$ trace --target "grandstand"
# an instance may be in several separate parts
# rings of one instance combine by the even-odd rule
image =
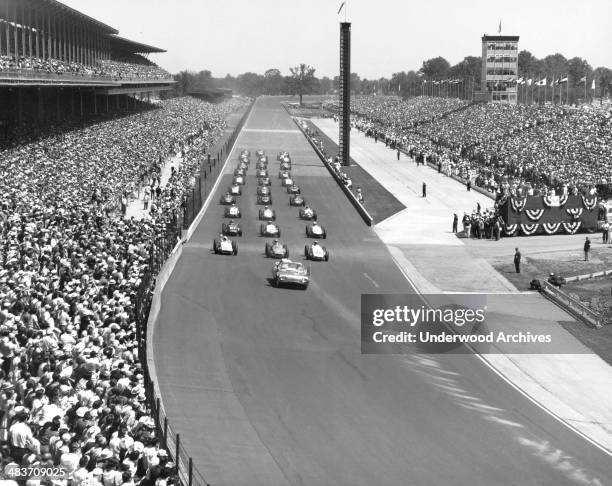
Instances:
[[[129,110],[137,99],[143,100],[174,87],[175,83],[171,75],[148,60],[146,56],[153,53],[164,53],[162,49],[120,37],[117,30],[55,0],[4,0],[0,4],[0,114],[3,124],[20,123],[28,118],[42,122],[60,120],[69,115],[82,117],[112,110]]]

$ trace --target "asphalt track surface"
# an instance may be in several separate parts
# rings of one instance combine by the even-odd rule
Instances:
[[[362,221],[275,97],[259,99],[238,140],[216,195],[177,264],[163,294],[162,307],[154,337],[154,357],[164,405],[171,422],[201,473],[211,485],[556,485],[612,485],[612,459],[567,428],[512,389],[473,355],[360,355],[360,294],[414,292],[378,237]],[[219,199],[230,183],[240,149],[264,149],[270,158],[273,200],[282,235],[294,258],[303,260],[304,227],[277,178],[276,152],[289,149],[292,157],[294,178],[328,230],[329,262],[312,262],[311,286],[305,291],[273,288],[268,281],[273,263],[263,255],[265,238],[259,237],[253,161],[239,203],[245,235],[240,239],[238,256],[213,255],[211,247],[224,219]]]

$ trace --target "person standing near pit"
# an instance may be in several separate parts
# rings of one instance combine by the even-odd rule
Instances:
[[[458,229],[458,216],[455,212],[454,214],[453,220],[452,231],[453,233],[457,233]]]
[[[519,248],[515,248],[514,261],[514,262],[516,273],[520,273],[521,254],[519,250]]]
[[[591,244],[591,243],[588,237],[587,236],[584,245],[584,251],[585,261],[588,261],[589,259],[589,255]]]

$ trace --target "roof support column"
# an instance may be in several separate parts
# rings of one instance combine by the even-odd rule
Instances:
[[[19,46],[19,40],[17,22],[18,18],[17,11],[17,2],[13,3],[14,8],[13,13],[13,20],[14,24],[13,28],[14,36],[14,54],[17,59],[20,55]]]
[[[29,57],[34,57],[33,48],[32,35],[33,37],[33,29],[32,8],[28,9],[28,53]]]
[[[20,20],[22,37],[21,42],[22,46],[21,47],[22,56],[27,57],[28,55],[26,51],[26,30],[25,11],[25,7],[24,2],[21,2],[21,18]]]
[[[7,1],[5,5],[6,7],[5,18],[6,22],[5,26],[6,40],[6,56],[11,56],[10,41],[10,25],[8,22],[10,18],[9,11],[9,2]]]

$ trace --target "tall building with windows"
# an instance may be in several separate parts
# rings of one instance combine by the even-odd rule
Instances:
[[[482,91],[486,96],[489,101],[501,103],[517,103],[518,59],[518,46],[519,36],[493,36],[483,35],[482,40]]]

